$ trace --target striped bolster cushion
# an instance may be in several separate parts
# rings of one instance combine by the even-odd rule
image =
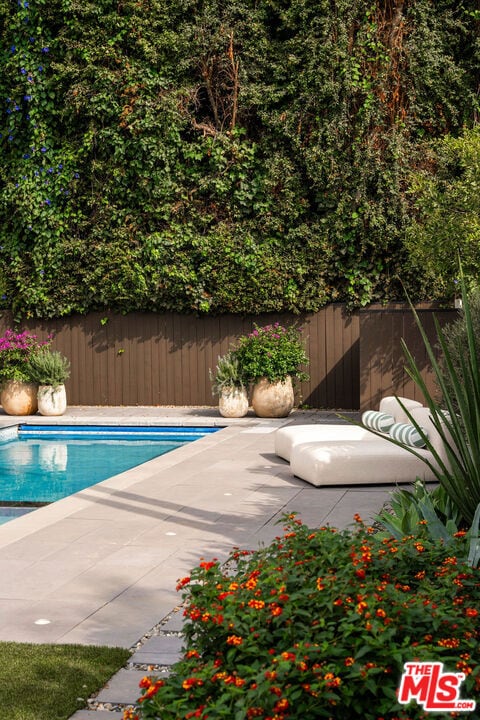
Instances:
[[[401,423],[396,423],[390,427],[389,433],[392,438],[401,443],[412,447],[421,448],[425,447],[426,443],[418,431],[413,425]],[[426,434],[422,427],[422,431]]]
[[[362,422],[364,426],[375,430],[379,432],[388,433],[390,428],[395,424],[395,420],[392,415],[376,411],[369,410],[364,412],[362,415]]]

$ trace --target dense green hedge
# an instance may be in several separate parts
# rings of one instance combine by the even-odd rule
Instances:
[[[345,300],[352,306],[399,295],[398,275],[415,290],[404,239],[414,209],[406,191],[410,170],[422,168],[426,142],[474,123],[479,63],[476,0],[335,0],[18,0],[0,0],[1,68],[0,262],[3,304],[27,316],[56,316],[102,308],[219,312],[312,311],[332,300]]]

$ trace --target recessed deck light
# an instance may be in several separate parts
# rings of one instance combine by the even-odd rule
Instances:
[[[34,624],[39,625],[46,625],[51,623],[51,621],[47,619],[41,618],[34,621]]]

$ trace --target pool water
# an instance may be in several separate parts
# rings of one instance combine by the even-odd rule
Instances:
[[[20,425],[16,437],[0,442],[0,505],[11,503],[51,503],[164,454],[215,431],[220,428],[182,428],[78,426],[44,426]],[[14,518],[5,515],[4,509],[0,507],[0,524]]]

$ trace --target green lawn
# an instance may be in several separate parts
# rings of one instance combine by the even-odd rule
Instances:
[[[126,663],[130,655],[128,650],[120,648],[68,645],[43,645],[12,643],[0,643],[0,698],[1,716],[13,720],[67,720],[76,710],[86,707],[86,699],[93,693],[101,689],[114,673]]]

